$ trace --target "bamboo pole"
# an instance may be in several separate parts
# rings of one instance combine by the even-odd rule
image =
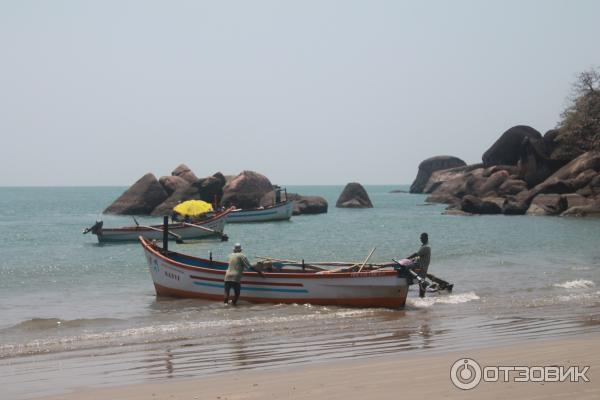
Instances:
[[[149,229],[154,231],[163,232],[163,229],[156,228],[151,226],[139,225],[137,225],[141,228]],[[167,233],[172,236],[176,238],[178,240],[182,240],[182,237],[179,235],[169,230],[167,230]]]
[[[228,239],[228,236],[225,234],[216,230],[198,225],[186,222],[183,222],[183,225],[186,226],[192,227],[210,232],[217,235],[222,239],[224,239],[224,241]]]
[[[376,249],[376,247],[374,247],[369,254],[360,267],[358,271],[359,272],[361,272],[365,265],[368,261]]]

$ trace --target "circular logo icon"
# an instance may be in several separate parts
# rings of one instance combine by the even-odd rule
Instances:
[[[451,367],[450,376],[452,383],[458,388],[464,390],[469,390],[475,388],[480,383],[482,376],[482,371],[480,365],[475,360],[468,358],[463,358],[456,361]]]

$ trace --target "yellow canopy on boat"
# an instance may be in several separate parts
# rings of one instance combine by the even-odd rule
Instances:
[[[213,211],[212,205],[210,203],[199,200],[189,200],[181,203],[174,207],[173,210],[179,214],[184,216],[188,216],[192,217],[201,215],[211,211]]]

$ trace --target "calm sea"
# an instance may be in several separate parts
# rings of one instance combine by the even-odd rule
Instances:
[[[600,220],[519,216],[443,216],[441,205],[423,205],[425,196],[388,192],[398,187],[366,186],[375,208],[360,210],[334,208],[342,186],[287,187],[289,191],[326,197],[330,205],[329,214],[293,217],[289,222],[227,225],[230,242],[211,240],[182,245],[171,244],[174,250],[204,257],[211,251],[216,259],[225,258],[234,242],[241,242],[250,258],[258,255],[312,261],[363,260],[372,247],[378,247],[371,260],[383,262],[412,253],[419,245],[419,233],[428,231],[432,247],[431,272],[456,284],[453,293],[431,294],[420,300],[412,289],[405,310],[361,309],[299,305],[242,305],[235,308],[205,301],[156,298],[139,244],[98,245],[95,236],[81,234],[82,229],[102,217],[105,227],[131,224],[131,218],[98,215],[123,191],[122,187],[94,188],[0,188],[0,385],[5,399],[20,399],[68,391],[80,386],[97,386],[205,375],[252,368],[276,368],[287,365],[335,359],[454,350],[528,340],[568,337],[600,332]],[[143,217],[144,222],[160,222]]]

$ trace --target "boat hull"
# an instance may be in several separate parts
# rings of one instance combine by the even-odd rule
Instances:
[[[208,220],[195,224],[219,233],[216,233],[194,227],[187,226],[182,223],[168,224],[169,231],[178,235],[184,240],[189,239],[199,239],[216,236],[223,233],[227,218],[228,210]],[[96,235],[100,243],[109,242],[120,242],[137,241],[140,235],[148,239],[153,240],[162,240],[164,232],[140,226],[132,226],[130,227],[101,229]],[[162,230],[162,225],[153,225],[152,227],[156,229]],[[175,240],[174,235],[169,235],[169,240]]]
[[[287,201],[273,206],[260,209],[250,210],[233,210],[227,217],[227,223],[260,222],[286,220],[290,219],[293,213],[294,201]]]
[[[318,305],[331,305],[361,307],[380,307],[399,308],[404,306],[408,290],[407,279],[398,275],[397,271],[373,271],[371,272],[359,272],[318,274],[313,272],[286,273],[288,272],[265,273],[266,278],[262,278],[255,272],[246,272],[242,280],[240,300],[256,303],[306,303]],[[161,254],[160,249],[140,237],[157,295],[161,296],[205,299],[209,300],[222,301],[224,296],[224,279],[226,264],[219,262],[190,257],[170,252],[168,256]]]

